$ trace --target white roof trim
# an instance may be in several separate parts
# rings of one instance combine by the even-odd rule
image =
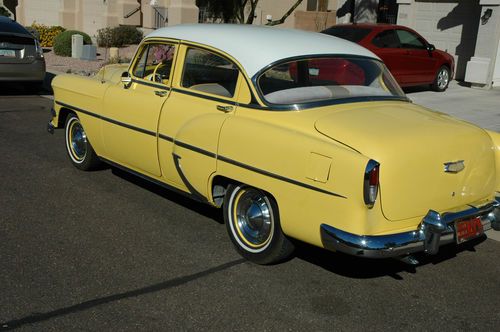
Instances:
[[[378,58],[375,54],[363,47],[354,43],[338,38],[324,34],[299,30],[254,25],[218,24],[194,24],[190,25],[180,25],[158,29],[149,34],[147,38],[156,37],[170,38],[194,42],[214,47],[232,56],[240,62],[250,78],[263,68],[272,63],[285,58],[306,55],[337,54],[345,54]]]

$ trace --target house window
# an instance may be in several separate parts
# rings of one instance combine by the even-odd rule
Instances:
[[[326,12],[328,9],[328,0],[308,0],[306,10],[309,11],[315,11]]]

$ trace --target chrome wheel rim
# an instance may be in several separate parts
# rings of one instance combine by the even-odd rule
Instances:
[[[85,132],[79,121],[75,119],[75,120],[71,122],[68,133],[69,137],[69,145],[70,151],[72,155],[76,161],[81,161],[85,158],[87,151],[87,140]]]
[[[444,89],[448,84],[449,80],[449,75],[448,70],[444,68],[439,71],[437,79],[437,84],[440,89]]]
[[[252,252],[252,249],[264,249],[269,243],[272,237],[274,226],[273,214],[271,205],[267,197],[259,190],[252,188],[248,188],[237,192],[234,198],[233,222],[236,229],[238,238],[242,240],[241,244]]]

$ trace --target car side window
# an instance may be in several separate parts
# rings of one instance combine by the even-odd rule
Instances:
[[[230,98],[234,96],[239,71],[237,67],[234,63],[223,57],[209,51],[190,47],[187,51],[184,65],[184,69],[181,82],[182,87]]]
[[[398,48],[400,47],[399,40],[394,30],[387,30],[380,33],[373,38],[372,43],[374,45],[381,48]]]
[[[168,84],[172,67],[173,59],[175,52],[175,45],[159,43],[150,43],[143,47],[132,71],[135,77],[144,79],[159,83]]]
[[[408,31],[404,30],[396,30],[396,33],[399,39],[401,46],[401,47],[405,48],[418,49],[426,49],[425,43],[416,35]]]

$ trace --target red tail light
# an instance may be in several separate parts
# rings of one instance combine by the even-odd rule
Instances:
[[[367,165],[365,172],[364,181],[364,200],[366,205],[370,208],[372,208],[376,200],[378,194],[379,184],[379,167],[380,167],[379,163],[373,160],[370,160]]]

